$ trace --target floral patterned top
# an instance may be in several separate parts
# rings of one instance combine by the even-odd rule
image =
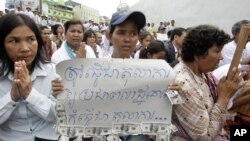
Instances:
[[[175,113],[176,117],[177,118],[172,120],[178,120],[179,126],[181,126],[192,140],[199,141],[207,141],[214,140],[222,130],[225,120],[226,112],[225,108],[221,107],[219,104],[215,103],[211,94],[205,75],[201,77],[194,74],[192,70],[181,61],[174,69],[176,76],[176,83],[180,84],[181,89],[180,94],[184,100],[183,104],[176,105],[172,108]]]

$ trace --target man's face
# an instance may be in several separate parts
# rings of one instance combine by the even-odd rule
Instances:
[[[136,46],[136,44],[138,40],[139,35],[138,34],[138,28],[134,21],[130,20],[128,20],[123,23],[119,25],[116,26],[114,31],[111,35],[110,33],[110,40],[114,47],[114,49],[112,57],[119,58],[129,58],[131,55]]]

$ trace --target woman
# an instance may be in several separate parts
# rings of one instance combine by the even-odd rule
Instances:
[[[87,46],[85,46],[82,42],[83,38],[84,28],[82,22],[78,20],[72,20],[65,22],[64,26],[65,30],[65,39],[66,39],[62,44],[60,48],[52,55],[51,61],[57,64],[58,63],[62,61],[77,58],[96,58],[94,53],[91,47]]]
[[[52,33],[51,40],[56,43],[58,49],[59,48],[60,48],[62,43],[65,39],[64,38],[64,32],[63,28],[61,24],[56,24],[51,27],[52,31]]]
[[[140,51],[148,47],[148,46],[153,39],[152,35],[148,32],[146,31],[142,32],[140,32],[139,38],[140,46],[138,50],[136,52],[134,56],[134,59],[139,59],[140,53]]]
[[[53,129],[55,122],[55,103],[51,95],[51,86],[49,84],[54,77],[55,68],[51,63],[46,63],[43,59],[43,42],[38,28],[33,20],[27,16],[22,14],[7,14],[0,18],[0,60],[2,60],[1,72],[5,72],[0,77],[0,92],[0,140],[9,141],[35,141],[33,140],[42,141],[58,140],[58,136]]]
[[[216,81],[209,72],[213,71],[217,66],[220,60],[222,60],[221,52],[223,45],[229,41],[229,35],[213,26],[207,25],[202,25],[190,29],[182,45],[181,56],[182,60],[179,64],[175,66],[174,70],[176,73],[176,83],[180,85],[181,90],[179,92],[184,99],[184,103],[173,107],[173,121],[179,130],[172,139],[177,141],[182,140],[196,141],[221,140],[223,139],[220,135],[225,121],[226,107],[230,98],[237,89],[243,86],[239,83],[242,78],[239,70],[235,68],[231,71],[227,77],[223,77],[218,83],[216,88]]]
[[[139,58],[142,59],[165,59],[166,50],[163,42],[158,40],[155,40],[150,43],[149,44],[147,48],[143,48],[140,52],[140,54]]]
[[[52,41],[51,42],[50,35],[50,29],[46,26],[41,25],[39,28],[40,28],[40,31],[42,39],[44,43],[44,49],[43,47],[44,55],[45,60],[50,61],[51,61],[52,54],[57,50],[57,48],[56,44]]]
[[[97,59],[98,58],[102,58],[102,51],[101,47],[97,44],[96,43],[96,35],[94,31],[92,30],[86,30],[88,31],[84,32],[83,42],[87,43],[86,44],[86,46],[90,46],[94,52],[94,53]]]

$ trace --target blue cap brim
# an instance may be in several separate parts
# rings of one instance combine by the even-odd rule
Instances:
[[[138,27],[139,30],[143,28],[145,26],[146,22],[146,18],[144,14],[142,12],[138,11],[134,11],[126,15],[120,15],[122,16],[117,15],[120,13],[118,12],[113,14],[110,24],[110,27],[121,24],[122,23],[128,19],[130,19],[134,21]]]

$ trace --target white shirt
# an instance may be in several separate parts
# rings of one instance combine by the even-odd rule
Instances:
[[[91,48],[93,50],[89,52],[93,52],[95,56],[94,58],[101,58],[103,57],[103,52],[102,48],[98,45],[96,43],[96,50],[98,54],[98,55],[97,57],[92,47],[88,45],[85,45],[85,50],[86,48],[89,49]],[[86,57],[88,58],[92,58],[94,57]]]
[[[137,50],[134,56],[134,59],[139,59],[140,55],[140,51],[142,50],[138,50],[138,52]]]
[[[34,19],[36,23],[36,24],[40,24],[41,20],[41,19],[37,14],[36,16],[35,14]]]
[[[232,41],[230,42],[225,45],[224,46],[221,52],[222,56],[223,56],[223,60],[220,61],[219,66],[225,65],[226,64],[230,64],[233,58],[235,50],[236,50],[237,45],[235,41]],[[250,58],[250,42],[248,42],[245,49],[244,49],[241,57],[241,61],[248,58],[249,56]]]
[[[30,18],[34,19],[35,16],[32,11],[25,11],[25,14],[29,16]]]
[[[111,45],[110,47],[110,42],[107,38],[106,35],[103,35],[102,38],[102,44],[103,44],[102,48],[103,52],[103,56],[105,56],[109,54],[110,53],[110,49]],[[112,53],[112,52],[111,51],[111,53]]]
[[[48,25],[48,21],[44,19],[41,19],[40,24],[46,26]]]
[[[226,65],[221,66],[213,71],[212,73],[218,81],[219,80],[223,77],[226,76],[227,76],[228,71],[230,67],[230,64],[226,64]],[[233,104],[233,100],[237,97],[238,97],[241,91],[241,89],[238,89],[235,93],[230,99],[228,103],[227,108],[229,109],[231,108]],[[241,68],[242,64],[241,66],[240,63],[238,67]]]
[[[33,141],[35,136],[40,138],[54,140],[58,139],[58,136],[53,128],[56,120],[55,117],[55,99],[51,95],[51,81],[54,79],[55,69],[54,65],[50,63],[45,65],[40,63],[42,68],[36,67],[31,75],[32,85],[32,89],[28,97],[24,100],[20,100],[16,102],[12,101],[10,93],[12,86],[13,77],[13,73],[10,73],[5,77],[0,78],[1,85],[0,86],[0,140],[7,141]]]
[[[168,41],[169,40],[167,34],[163,33],[157,33],[157,37],[156,35],[157,39],[157,40],[164,41]]]
[[[98,56],[95,57],[97,58],[102,58],[103,56],[103,52],[102,48],[98,45],[95,46],[97,46],[96,49],[97,47]]]
[[[71,59],[66,50],[64,45],[66,42],[64,41],[59,49],[54,52],[51,58],[51,62],[55,63],[56,64],[65,60],[69,60]],[[86,45],[85,46],[86,54],[86,58],[96,58],[95,54],[93,50],[90,46]]]

